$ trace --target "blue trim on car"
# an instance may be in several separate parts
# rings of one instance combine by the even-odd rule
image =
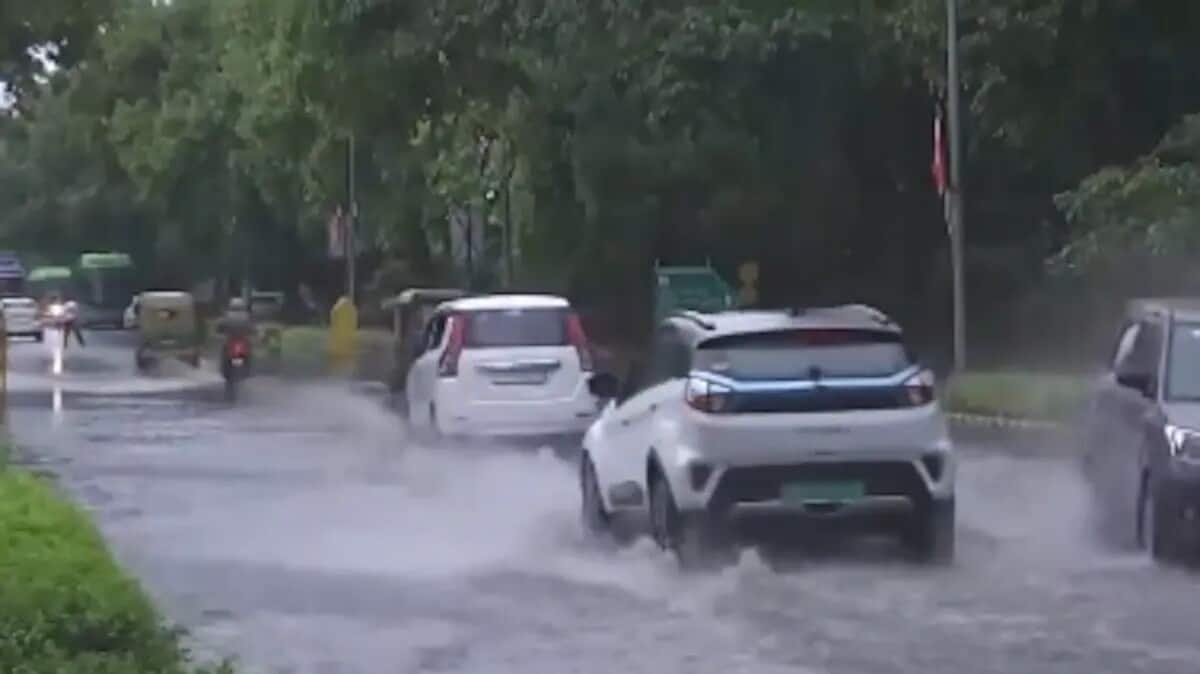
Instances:
[[[692,370],[689,376],[730,388],[736,392],[759,392],[800,391],[836,388],[874,388],[900,385],[921,371],[920,366],[914,365],[893,375],[882,377],[869,377],[851,378],[845,377],[820,379],[747,381],[733,379],[707,370]]]

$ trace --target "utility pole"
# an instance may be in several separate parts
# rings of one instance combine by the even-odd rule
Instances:
[[[958,0],[947,0],[947,76],[950,160],[950,176],[948,193],[953,283],[953,325],[954,367],[956,372],[962,372],[966,366],[965,312],[964,233],[962,185],[962,142],[961,125],[958,22]]]
[[[347,296],[353,304],[355,299],[356,235],[358,211],[358,205],[356,197],[355,172],[355,136],[353,132],[349,136],[347,147],[347,177],[348,217],[346,234],[344,238],[346,249],[345,253],[346,261],[346,288]]]

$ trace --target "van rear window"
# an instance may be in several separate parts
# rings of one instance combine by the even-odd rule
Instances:
[[[699,344],[692,367],[741,380],[806,380],[814,378],[858,378],[891,376],[911,366],[914,362],[899,334],[889,331],[847,329],[823,330],[802,329],[742,334],[716,338]]]
[[[487,348],[533,346],[561,346],[569,343],[566,324],[567,312],[562,309],[537,308],[475,311],[467,313],[466,347]]]

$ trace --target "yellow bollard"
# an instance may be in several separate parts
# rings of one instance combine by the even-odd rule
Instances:
[[[336,374],[351,374],[356,361],[357,345],[358,314],[355,304],[347,297],[343,296],[337,300],[330,312],[329,352],[331,369]]]

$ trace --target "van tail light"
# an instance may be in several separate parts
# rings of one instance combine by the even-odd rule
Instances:
[[[449,334],[446,348],[439,361],[438,372],[439,377],[452,378],[457,376],[460,357],[465,344],[466,330],[466,318],[461,315],[453,315],[448,318],[448,326]]]
[[[567,333],[570,344],[575,348],[578,354],[581,370],[588,372],[593,371],[594,361],[589,342],[578,314],[572,312],[567,315]]]
[[[910,405],[915,407],[925,405],[933,402],[935,397],[934,376],[929,370],[922,370],[906,380],[903,386],[905,401]]]
[[[732,406],[732,396],[733,392],[730,387],[715,383],[703,378],[692,376],[688,381],[685,388],[685,400],[689,406],[698,411],[711,414],[729,412]]]

